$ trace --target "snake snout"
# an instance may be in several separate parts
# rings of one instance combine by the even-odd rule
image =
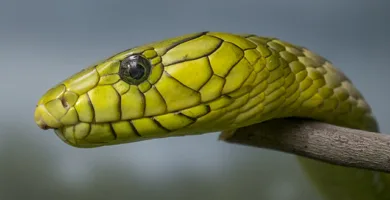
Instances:
[[[40,128],[45,130],[49,129],[58,128],[62,126],[58,119],[55,118],[47,109],[44,105],[38,105],[36,109],[34,114],[34,118],[36,123]]]
[[[59,85],[49,90],[40,100],[39,100],[35,110],[34,117],[36,123],[40,128],[45,130],[50,129],[56,129],[64,126],[65,125],[71,125],[77,123],[78,119],[73,106],[77,99],[79,99],[77,95],[70,91],[66,91],[65,85]]]

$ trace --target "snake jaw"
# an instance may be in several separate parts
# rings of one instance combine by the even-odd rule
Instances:
[[[58,138],[66,144],[77,148],[93,148],[97,147],[104,146],[104,143],[83,143],[77,142],[74,134],[69,134],[66,132],[63,131],[66,129],[62,128],[58,128],[60,129],[54,129],[54,131]]]

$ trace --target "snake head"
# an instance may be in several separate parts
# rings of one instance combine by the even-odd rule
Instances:
[[[157,112],[165,112],[167,109],[161,109],[162,105],[156,110],[156,106],[152,106],[146,109],[146,101],[155,101],[155,103],[160,103],[152,95],[152,99],[146,99],[147,92],[152,90],[153,85],[160,77],[162,72],[161,59],[154,50],[143,50],[139,53],[130,50],[114,56],[96,65],[84,69],[80,72],[73,75],[49,90],[44,94],[38,102],[35,112],[35,120],[38,126],[43,129],[54,129],[58,136],[67,143],[76,146],[89,147],[100,146],[109,142],[116,141],[124,138],[139,137],[139,134],[131,123],[132,119],[142,118],[148,115],[153,115]]]
[[[222,42],[219,38],[204,35],[206,33],[197,33],[182,36],[133,48],[119,53],[68,78],[46,92],[38,102],[35,112],[35,120],[38,126],[43,129],[53,129],[61,139],[72,146],[81,147],[94,147],[142,140],[181,134],[188,131],[195,133],[195,129],[189,127],[197,122],[199,118],[210,112],[210,105],[201,103],[219,98],[222,90],[223,79],[213,75],[208,54],[218,48]],[[231,103],[228,101],[220,101],[216,104]],[[197,123],[200,128],[201,123]],[[196,42],[195,46],[192,42]]]

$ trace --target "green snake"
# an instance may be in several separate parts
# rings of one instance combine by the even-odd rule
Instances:
[[[43,129],[53,129],[61,140],[75,147],[88,148],[127,143],[157,138],[201,134],[213,132],[233,132],[239,128],[275,118],[296,117],[310,118],[341,126],[378,132],[378,126],[370,107],[361,94],[347,77],[329,61],[306,48],[271,37],[263,37],[251,34],[235,34],[220,32],[201,32],[179,36],[135,47],[116,54],[75,74],[48,90],[38,102],[34,116],[36,123]],[[366,170],[343,167],[299,157],[299,162],[309,177],[326,199],[333,200],[390,200],[390,178],[387,174]]]

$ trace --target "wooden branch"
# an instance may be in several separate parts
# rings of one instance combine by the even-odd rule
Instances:
[[[221,134],[220,138],[226,142],[276,150],[322,161],[333,164],[350,167],[366,169],[385,172],[390,172],[390,135],[370,132],[340,127],[315,121],[300,119],[277,119],[238,129],[232,136],[226,132]]]

